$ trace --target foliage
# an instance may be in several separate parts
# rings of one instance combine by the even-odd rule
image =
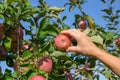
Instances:
[[[20,71],[13,71],[13,72],[7,69],[6,69],[4,74],[0,73],[0,79],[3,80],[17,80],[15,79],[24,80],[28,80],[33,75],[40,74],[38,75],[43,75],[48,80],[66,80],[65,74],[64,73],[65,71],[70,72],[74,80],[84,80],[88,79],[92,80],[97,79],[99,78],[99,74],[101,74],[107,78],[108,79],[114,80],[119,79],[117,75],[116,75],[109,69],[103,64],[94,58],[85,56],[78,53],[73,52],[69,52],[69,53],[57,50],[54,46],[54,39],[61,31],[66,29],[70,29],[71,27],[67,25],[64,21],[67,17],[65,16],[62,18],[59,17],[60,13],[64,11],[64,8],[52,7],[47,4],[44,0],[39,0],[39,6],[32,6],[29,0],[1,0],[0,3],[0,17],[3,21],[3,23],[6,28],[5,36],[4,38],[0,40],[0,44],[6,47],[7,52],[8,56],[5,60],[7,64],[7,66],[12,67],[14,66],[15,62],[19,62],[20,63],[19,67]],[[82,20],[86,21],[88,25],[86,29],[83,32],[87,34],[94,43],[100,48],[107,51],[111,54],[117,56],[119,56],[120,48],[114,44],[114,40],[120,36],[119,32],[117,31],[119,23],[120,15],[119,17],[120,10],[118,10],[114,11],[112,4],[114,4],[115,0],[110,0],[110,2],[106,0],[102,0],[100,1],[104,4],[108,4],[108,8],[101,11],[105,13],[106,14],[102,16],[108,23],[105,28],[100,26],[95,23],[94,19],[85,13],[82,9],[81,5],[84,5],[86,2],[86,0],[76,0],[76,2],[71,1],[65,4],[65,6],[69,6],[69,11],[71,12],[74,8],[78,8],[80,10],[81,14],[75,14],[75,22],[73,22],[73,27],[74,25],[77,30],[78,28],[77,23],[81,20]],[[20,41],[18,37],[16,38],[18,38],[16,43],[21,43],[23,46],[24,44],[28,44],[30,45],[28,46],[33,48],[33,50],[28,49],[24,50],[20,48],[19,44],[17,44],[16,51],[11,51],[12,42],[12,38],[9,37],[10,31],[11,29],[15,30],[15,29],[20,26],[21,26],[24,32],[24,36],[21,41],[22,41],[22,43],[18,41]],[[48,56],[52,59],[54,64],[51,73],[46,73],[46,72],[39,69],[38,70],[38,66],[35,66],[33,59],[39,60],[39,59],[44,56]],[[27,70],[23,71],[21,70],[26,68],[27,66]],[[28,40],[25,36],[29,36]],[[74,46],[77,43],[73,43]],[[24,24],[26,23],[27,25]]]

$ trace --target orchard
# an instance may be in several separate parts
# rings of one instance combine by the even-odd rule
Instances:
[[[90,0],[69,0],[65,2],[63,7],[51,6],[44,0],[38,0],[39,4],[35,6],[33,6],[29,0],[0,0],[0,20],[2,20],[0,23],[0,63],[4,61],[8,67],[12,68],[14,70],[7,69],[6,68],[4,72],[2,71],[4,66],[0,64],[0,80],[99,80],[100,76],[101,75],[110,80],[119,80],[120,78],[113,72],[107,67],[105,65],[95,58],[88,56],[83,55],[79,53],[73,52],[65,52],[68,47],[77,45],[76,41],[68,35],[62,34],[60,33],[61,31],[73,28],[85,33],[91,40],[95,45],[104,50],[115,56],[119,57],[120,55],[120,31],[119,33],[120,27],[120,9],[115,9],[116,6],[113,6],[114,4],[117,0],[100,0],[101,4],[107,5],[108,6],[100,11],[103,13],[102,17],[104,21],[105,19],[104,27],[99,25],[95,22],[94,18],[87,14],[87,12],[83,9],[82,5],[85,5]],[[67,17],[68,19],[67,14],[64,14],[64,16],[60,17],[61,13],[67,12],[71,13],[74,9],[78,9],[80,11],[75,14],[73,14],[74,21],[71,26],[67,24],[66,23]]]

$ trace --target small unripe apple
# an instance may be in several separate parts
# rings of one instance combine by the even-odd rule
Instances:
[[[21,27],[18,27],[16,30],[17,33],[20,39],[23,37],[23,31]]]
[[[115,44],[118,46],[120,43],[120,38],[116,38],[118,39],[115,39]]]
[[[40,75],[35,75],[31,77],[30,80],[46,80],[46,78]]]
[[[5,26],[4,28],[3,23],[0,23],[0,39],[3,39],[5,36]]]
[[[62,34],[59,34],[54,40],[54,44],[56,48],[56,49],[64,51],[69,47],[71,46],[71,42],[70,38],[66,35]]]
[[[42,57],[38,62],[38,66],[40,70],[44,70],[45,72],[50,73],[52,70],[53,63],[51,59],[52,58],[46,57]]]
[[[5,48],[1,45],[0,46],[0,60],[5,60],[7,56],[7,52]]]
[[[81,20],[83,21],[79,21],[78,24],[78,28],[85,30],[86,29],[86,25],[85,21]]]

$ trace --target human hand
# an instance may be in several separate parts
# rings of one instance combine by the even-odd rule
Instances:
[[[69,51],[74,52],[82,53],[82,54],[90,56],[95,56],[95,55],[93,51],[96,51],[100,49],[91,41],[87,35],[79,30],[75,29],[71,29],[69,30],[64,30],[60,33],[63,34],[68,35],[74,39],[76,40],[77,44],[76,46],[72,46],[67,49],[66,51],[69,52]]]

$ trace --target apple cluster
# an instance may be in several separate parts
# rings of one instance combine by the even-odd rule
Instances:
[[[23,63],[21,64],[19,61],[19,60],[15,62],[15,63],[13,67],[15,71],[18,71],[19,73],[22,73],[28,70],[28,67],[20,67],[20,65],[22,65],[22,64],[29,64],[29,60],[31,59],[34,62],[33,66],[35,68],[37,67],[37,69],[45,71],[46,73],[51,73],[52,70],[52,67],[53,67],[53,62],[51,58],[47,56],[41,57],[40,59],[37,60],[36,58],[30,58],[30,59],[23,61]],[[35,75],[31,77],[30,80],[37,80],[38,79],[38,80],[40,79],[40,80],[46,80],[46,78],[41,75]],[[22,61],[21,59],[20,61]],[[48,67],[48,66],[50,66]],[[22,58],[21,58],[22,59]]]

